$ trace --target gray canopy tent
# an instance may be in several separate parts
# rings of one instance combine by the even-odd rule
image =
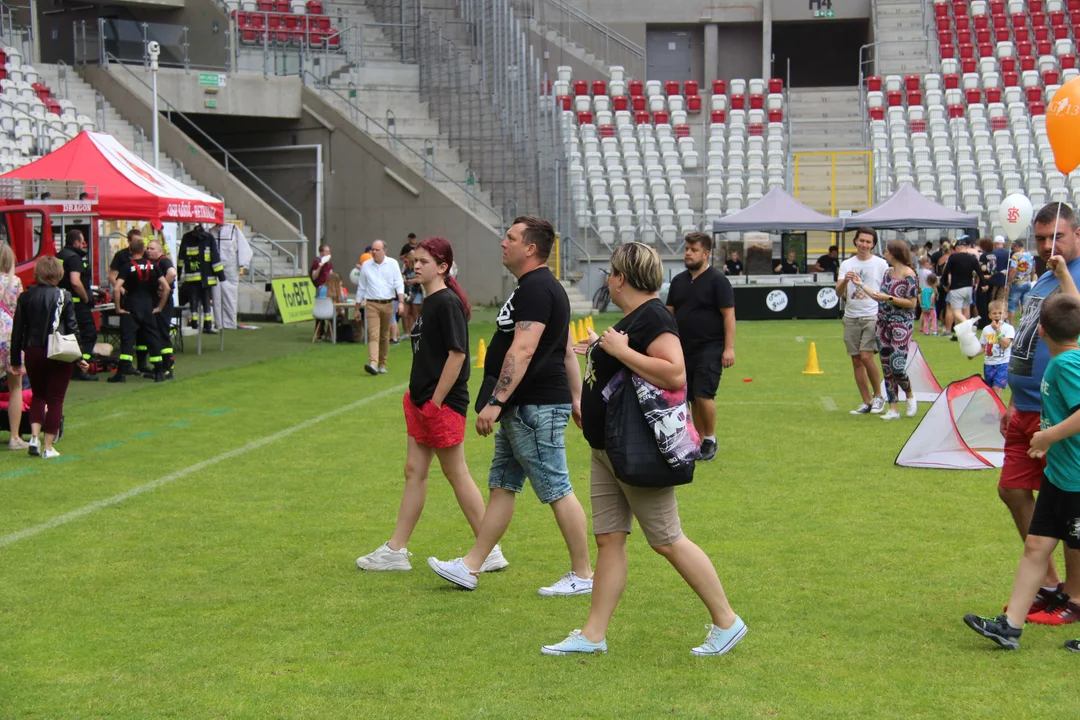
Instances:
[[[844,229],[849,230],[864,226],[879,229],[957,229],[978,228],[979,217],[947,208],[925,197],[909,184],[905,183],[889,198],[858,214],[843,219]]]
[[[801,231],[830,231],[837,232],[844,229],[844,219],[831,217],[820,213],[803,204],[779,188],[773,188],[759,200],[746,208],[727,216],[713,221],[713,232],[745,231],[776,232]]]

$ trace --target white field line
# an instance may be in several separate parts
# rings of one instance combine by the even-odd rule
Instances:
[[[252,441],[240,447],[225,452],[180,470],[170,473],[150,482],[140,485],[108,498],[94,502],[73,511],[56,516],[40,524],[0,537],[0,548],[68,523],[105,508],[112,506],[223,462],[258,449],[329,419],[348,412],[406,388],[408,384],[400,384],[264,437]]]
[[[804,341],[804,337],[802,336],[796,336],[795,338],[796,342],[803,343]]]
[[[823,406],[827,411],[834,412],[838,410],[837,404],[834,399],[828,396],[822,396],[820,399]]]

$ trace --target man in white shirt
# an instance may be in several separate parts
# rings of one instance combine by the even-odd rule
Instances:
[[[879,291],[889,265],[884,259],[873,254],[879,240],[875,230],[863,227],[855,232],[856,256],[848,259],[841,263],[838,273],[837,293],[846,295],[847,301],[843,320],[845,345],[852,360],[855,378],[863,403],[850,414],[878,414],[883,411],[885,402],[881,392],[881,374],[875,356],[878,351],[876,335],[876,323],[879,304],[867,294],[866,290]],[[855,286],[854,279],[859,279],[863,287]]]
[[[386,361],[388,354],[394,300],[404,304],[404,280],[400,269],[396,262],[386,258],[385,242],[376,239],[371,248],[372,258],[364,262],[360,269],[356,298],[356,312],[365,307],[368,342],[369,362],[363,369],[371,375],[386,374]]]

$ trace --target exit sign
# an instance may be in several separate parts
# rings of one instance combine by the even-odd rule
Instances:
[[[814,18],[833,18],[835,14],[832,8],[832,0],[808,0],[808,8],[812,13]]]
[[[831,18],[835,17],[835,13],[831,8],[826,10],[813,10],[813,17],[818,18]]]
[[[206,99],[204,104],[206,108],[217,108],[217,99]]]

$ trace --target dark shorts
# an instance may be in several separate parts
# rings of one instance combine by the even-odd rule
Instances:
[[[688,393],[689,398],[706,398],[711,399],[715,397],[722,373],[722,348],[685,359]]]
[[[1080,492],[1069,492],[1057,487],[1048,479],[1044,479],[1041,490],[1037,498],[1028,534],[1059,539],[1072,549],[1080,549]]]
[[[409,392],[405,392],[403,403],[407,426],[407,434],[419,443],[437,449],[447,448],[463,443],[465,428],[465,416],[455,411],[445,404],[441,407],[437,407],[429,400],[419,408],[412,402]]]
[[[1042,485],[1042,479],[1046,464],[1045,459],[1033,459],[1027,455],[1032,435],[1040,429],[1040,412],[1015,410],[1005,433],[1004,460],[998,487],[1038,491]]]

